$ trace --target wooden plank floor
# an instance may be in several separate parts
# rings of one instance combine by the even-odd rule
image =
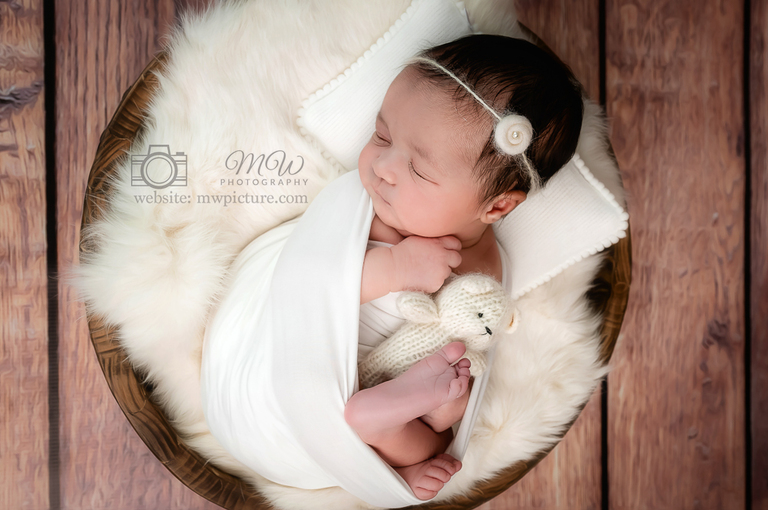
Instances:
[[[743,3],[711,1],[655,3],[607,0],[606,24],[620,29],[606,32],[606,103],[614,128],[614,144],[632,200],[634,265],[630,309],[625,320],[625,341],[616,349],[617,369],[609,376],[608,465],[610,477],[610,508],[745,508],[745,333],[744,208],[746,165],[744,156]]]
[[[519,17],[569,64],[594,100],[603,101],[612,124],[612,140],[628,193],[633,235],[633,278],[629,306],[604,396],[597,392],[563,442],[515,487],[481,507],[485,510],[538,509],[768,509],[768,247],[768,53],[768,0],[664,0],[517,0]],[[57,296],[48,303],[46,262],[62,273],[76,261],[84,185],[98,139],[122,95],[154,53],[182,8],[203,5],[203,0],[54,0],[0,0],[0,319],[0,509],[204,509],[217,507],[188,490],[162,467],[133,432],[111,396],[90,345],[83,309],[70,288],[59,282]],[[58,353],[57,369],[49,373],[49,353]],[[58,249],[56,258],[46,254],[48,244]],[[47,186],[54,186],[55,200],[46,197]],[[48,328],[49,311],[58,320]]]
[[[175,7],[172,0],[100,1],[56,0],[56,61],[57,77],[56,100],[57,119],[56,140],[59,268],[67,268],[77,259],[79,228],[84,188],[100,135],[111,117],[125,89],[130,86],[155,52],[174,21]],[[218,508],[185,488],[154,458],[131,428],[110,393],[89,341],[84,309],[70,288],[62,284],[60,290],[59,354],[60,396],[60,490],[61,509],[113,508],[117,509]]]
[[[747,468],[751,468],[751,489],[747,496],[751,496],[754,510],[768,510],[768,390],[768,308],[768,114],[768,40],[768,0],[751,0],[750,19],[749,87],[748,104],[749,123],[750,185],[747,190],[750,203],[749,216],[750,220],[749,243],[751,253],[748,283],[750,302],[750,327],[747,331],[751,340],[749,355],[751,377],[746,382],[750,392],[751,417],[750,424],[752,441],[747,450],[751,458]]]
[[[0,2],[0,280],[2,287],[0,302],[0,459],[0,508],[45,508],[48,502],[49,482],[48,420],[47,269],[46,265],[45,108],[43,93],[43,9],[41,0],[29,0],[15,6]]]

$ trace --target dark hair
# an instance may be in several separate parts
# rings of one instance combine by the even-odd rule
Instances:
[[[580,132],[583,115],[582,89],[569,68],[554,55],[524,40],[502,36],[482,34],[469,36],[425,50],[419,55],[435,61],[452,72],[501,115],[512,113],[525,116],[531,123],[533,130],[533,140],[524,153],[539,175],[542,185],[574,156]],[[516,158],[499,152],[495,147],[492,131],[473,169],[473,174],[480,185],[480,202],[483,206],[500,194],[515,190],[530,191],[530,180]],[[491,119],[490,113],[454,79],[438,68],[424,62],[416,62],[408,66],[416,69],[428,84],[450,93],[463,113],[471,113],[478,119],[485,117]]]

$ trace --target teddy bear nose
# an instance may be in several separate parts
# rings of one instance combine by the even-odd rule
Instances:
[[[492,335],[492,331],[486,326],[485,328],[486,332],[490,335]]]

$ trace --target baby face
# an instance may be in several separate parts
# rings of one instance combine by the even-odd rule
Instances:
[[[361,181],[372,199],[375,213],[386,224],[396,229],[404,236],[413,235],[432,237],[455,235],[460,239],[474,235],[482,224],[478,207],[478,187],[471,175],[472,165],[479,155],[483,142],[490,132],[483,134],[481,129],[463,118],[456,110],[453,100],[445,93],[429,88],[417,88],[418,73],[406,68],[393,82],[387,92],[378,116],[374,133],[360,155],[358,164]]]

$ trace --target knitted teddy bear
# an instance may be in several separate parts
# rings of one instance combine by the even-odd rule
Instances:
[[[397,299],[397,307],[407,320],[398,331],[375,348],[359,365],[360,388],[365,389],[397,377],[403,373],[412,365],[454,340],[461,340],[467,347],[466,357],[471,361],[470,373],[477,378],[486,369],[486,353],[494,343],[494,333],[500,331],[513,332],[517,325],[517,311],[501,285],[492,277],[479,273],[472,273],[454,278],[437,292],[434,300],[427,294],[419,292],[403,292]]]

